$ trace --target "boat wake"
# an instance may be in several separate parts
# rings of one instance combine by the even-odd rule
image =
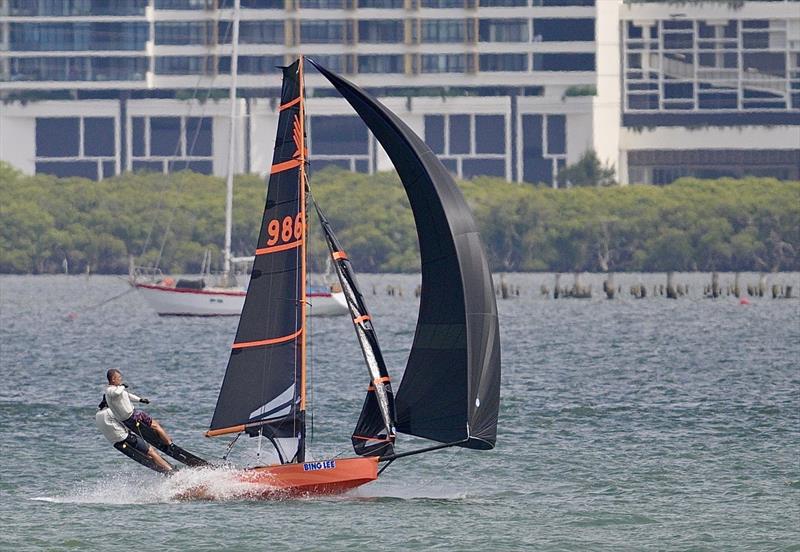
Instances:
[[[231,467],[204,467],[179,470],[171,476],[164,476],[147,474],[143,476],[141,472],[131,472],[88,483],[82,483],[66,491],[63,495],[34,497],[30,500],[54,503],[92,504],[116,504],[120,505],[161,503],[191,500],[210,500],[217,501],[254,499],[264,494],[263,481],[257,493],[252,484],[241,480],[241,471]],[[281,498],[278,491],[276,498]]]

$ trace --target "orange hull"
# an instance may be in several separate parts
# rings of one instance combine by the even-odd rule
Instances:
[[[320,461],[260,467],[249,469],[240,476],[241,480],[257,486],[254,492],[264,498],[339,494],[375,480],[378,476],[378,456],[324,460]]]

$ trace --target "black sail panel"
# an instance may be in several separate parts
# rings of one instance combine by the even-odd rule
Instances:
[[[311,61],[352,106],[376,137],[391,159],[401,179],[413,211],[420,247],[422,281],[419,317],[411,352],[396,398],[397,431],[447,443],[457,443],[470,448],[485,449],[494,447],[499,406],[500,366],[499,326],[491,276],[474,220],[464,199],[447,170],[418,136],[395,115],[363,90]]]
[[[370,377],[367,394],[355,429],[351,438],[356,455],[389,455],[394,453],[395,427],[395,414],[394,397],[390,380],[366,304],[364,297],[357,282],[355,273],[348,257],[338,241],[327,219],[317,205],[317,212],[332,257],[333,263],[345,296]]]
[[[208,434],[212,436],[237,431],[246,431],[251,435],[262,434],[270,438],[297,439],[296,458],[302,461],[304,430],[304,335],[304,317],[305,283],[304,264],[306,227],[302,170],[305,158],[301,61],[283,69],[283,85],[277,135],[273,161],[250,281],[228,365]]]

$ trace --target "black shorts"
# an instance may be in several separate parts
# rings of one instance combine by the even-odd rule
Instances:
[[[129,432],[125,440],[118,444],[120,445],[125,444],[144,454],[148,453],[150,445],[141,437],[131,432]]]

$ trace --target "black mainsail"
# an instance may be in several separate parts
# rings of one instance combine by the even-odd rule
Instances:
[[[338,241],[328,221],[317,205],[317,213],[330,251],[334,266],[346,298],[358,340],[369,372],[370,380],[364,404],[351,440],[357,455],[375,455],[382,456],[394,454],[395,427],[394,397],[389,377],[365,301],[356,279],[350,260]]]
[[[305,405],[306,218],[305,165],[307,153],[305,143],[305,113],[302,82],[302,59],[283,69],[283,81],[276,143],[264,210],[251,277],[232,350],[216,407],[207,436],[239,432],[267,437],[275,446],[282,462],[304,461]]]
[[[394,114],[360,88],[309,60],[334,86],[351,105],[379,141],[391,159],[401,179],[413,212],[420,246],[422,281],[419,317],[410,355],[396,398],[397,431],[449,444],[478,449],[490,449],[495,445],[499,400],[500,376],[500,345],[497,309],[491,276],[478,232],[469,208],[448,171],[418,136]]]

